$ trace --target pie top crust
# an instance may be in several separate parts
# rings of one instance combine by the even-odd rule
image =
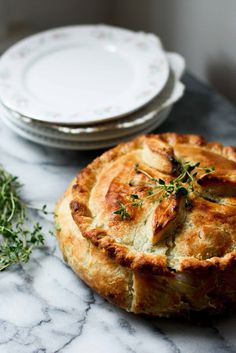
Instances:
[[[178,271],[197,271],[217,269],[225,269],[233,265],[236,258],[236,148],[230,146],[226,147],[216,142],[209,143],[199,135],[181,135],[173,133],[142,136],[130,142],[122,144],[106,152],[95,160],[79,173],[73,186],[73,199],[70,204],[72,216],[82,235],[119,264],[136,271],[147,271],[151,273],[172,276]],[[186,203],[186,196],[180,192],[172,194],[162,200],[158,195],[147,197],[148,189],[148,179],[145,174],[136,172],[135,165],[139,165],[142,170],[158,180],[160,179],[168,183],[175,178],[177,165],[187,162],[201,164],[194,182],[194,192],[190,192]],[[130,196],[134,194],[141,199],[145,196],[145,201],[141,206],[133,207]],[[130,216],[123,219],[119,215],[114,213],[123,204]],[[214,171],[206,174],[203,168],[214,167]]]

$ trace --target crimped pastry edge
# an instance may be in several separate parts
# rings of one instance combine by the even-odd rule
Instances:
[[[154,137],[159,136],[165,140],[171,145],[178,143],[187,143],[191,145],[196,145],[213,152],[235,162],[236,162],[236,148],[231,146],[224,146],[217,142],[207,142],[201,135],[188,135],[172,133],[166,133],[158,135],[146,135],[140,136],[130,142],[120,144],[114,148],[107,151],[97,158],[80,172],[73,186],[73,202],[77,202],[82,205],[76,195],[76,189],[78,184],[85,188],[89,188],[96,178],[96,174],[100,172],[104,165],[133,149],[137,149],[143,142],[146,137]],[[115,260],[119,264],[135,271],[144,271],[160,275],[175,276],[176,270],[168,265],[166,256],[140,253],[142,254],[137,253],[126,246],[122,244],[117,243],[104,232],[101,238],[101,231],[95,232],[88,232],[84,231],[83,236],[87,238],[91,243],[100,249],[105,251],[109,257]],[[236,259],[236,250],[226,254],[222,257],[214,257],[204,260],[197,259],[193,257],[186,257],[180,260],[180,270],[192,272],[200,271],[225,270],[235,265]],[[77,212],[71,206],[73,219],[78,223],[83,223],[83,216],[78,218]],[[86,223],[89,217],[87,214],[84,218]],[[84,205],[86,213],[86,205]]]
[[[73,220],[70,211],[69,205],[72,198],[72,190],[74,180],[65,193],[57,203],[55,211],[56,217],[56,223],[60,226],[56,234],[59,245],[65,260],[78,276],[94,290],[110,302],[128,311],[138,314],[142,313],[155,316],[164,317],[183,315],[189,317],[189,314],[194,311],[200,312],[204,311],[210,314],[217,314],[223,312],[236,303],[236,267],[232,264],[225,269],[205,268],[205,271],[198,271],[199,267],[193,268],[189,271],[183,270],[176,273],[171,277],[164,274],[160,275],[139,271],[134,271],[118,264],[112,259],[107,254],[104,250],[98,248],[83,237]]]

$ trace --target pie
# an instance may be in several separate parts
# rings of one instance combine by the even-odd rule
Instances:
[[[236,302],[236,148],[215,142],[207,142],[203,137],[196,135],[182,135],[174,133],[140,136],[130,142],[121,144],[98,157],[78,174],[56,205],[57,239],[65,260],[74,271],[93,289],[110,302],[130,312],[161,316],[182,315],[194,311],[203,311],[215,314],[233,307]]]

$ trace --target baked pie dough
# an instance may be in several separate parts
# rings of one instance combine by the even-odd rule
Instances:
[[[57,238],[64,257],[73,270],[92,288],[109,301],[131,312],[162,316],[169,316],[175,314],[184,314],[190,311],[207,311],[211,313],[221,312],[236,303],[236,148],[223,146],[216,142],[208,142],[199,135],[183,135],[172,133],[142,136],[127,143],[121,144],[101,155],[79,173],[57,204],[56,208]],[[188,196],[181,192],[174,192],[161,199],[158,195],[147,197],[150,179],[146,176],[169,183],[176,178],[177,166],[185,163],[200,164],[197,174],[193,182],[194,190],[189,192]],[[145,198],[145,202],[134,207],[130,199],[130,195],[138,195],[138,200]],[[124,206],[127,214],[123,217],[115,211]],[[205,173],[205,169],[213,166],[215,170]],[[145,173],[137,172],[136,165]]]

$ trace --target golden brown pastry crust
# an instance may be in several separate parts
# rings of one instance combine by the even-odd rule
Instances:
[[[61,249],[69,264],[82,278],[89,285],[108,300],[130,311],[147,313],[154,315],[167,315],[193,310],[204,310],[221,311],[229,303],[236,303],[236,280],[234,279],[236,270],[236,199],[235,194],[236,176],[236,148],[226,147],[218,143],[208,143],[202,137],[195,135],[181,135],[173,133],[166,134],[141,136],[128,143],[122,144],[106,152],[81,171],[57,206],[57,221],[62,229],[58,233],[58,238]],[[146,191],[144,184],[147,176],[135,172],[134,164],[138,163],[141,168],[151,176],[168,182],[174,178],[176,162],[200,162],[203,167],[215,167],[214,173],[206,174],[200,172],[195,185],[197,192],[190,194],[191,207],[185,208],[182,195],[173,195],[161,203],[151,197],[140,207],[133,207],[128,200],[130,194],[138,194],[141,198]],[[122,201],[129,212],[129,217],[123,220],[114,212]]]

